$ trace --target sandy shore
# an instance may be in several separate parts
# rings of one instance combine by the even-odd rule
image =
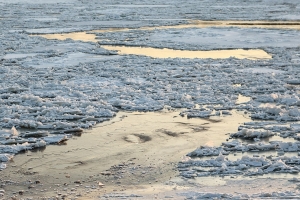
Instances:
[[[2,184],[8,196],[35,197],[42,195],[46,197],[63,196],[70,198],[79,197],[83,199],[92,198],[113,192],[133,191],[141,195],[155,195],[167,193],[175,188],[188,189],[189,185],[182,187],[178,183],[182,181],[178,177],[177,162],[188,158],[184,156],[199,146],[204,145],[218,146],[228,138],[227,133],[236,131],[239,124],[249,120],[240,113],[234,112],[234,115],[212,119],[205,119],[180,117],[178,111],[163,111],[161,112],[148,112],[144,113],[138,112],[131,113],[121,112],[112,120],[98,125],[97,127],[87,131],[79,137],[74,137],[64,145],[52,146],[34,152],[30,151],[17,155],[6,170],[1,173]],[[224,181],[202,178],[202,184],[212,185],[224,183]]]

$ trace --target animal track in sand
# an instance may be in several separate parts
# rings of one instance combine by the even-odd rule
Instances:
[[[185,134],[187,132],[175,132],[164,129],[157,129],[156,132],[160,132],[172,137],[177,137],[182,134]]]
[[[149,136],[142,134],[132,134],[125,136],[123,139],[128,142],[133,143],[144,143],[150,141],[152,138]]]

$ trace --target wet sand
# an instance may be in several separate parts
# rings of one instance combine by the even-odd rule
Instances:
[[[168,192],[173,193],[174,185],[166,184],[168,181],[177,180],[178,172],[176,168],[178,161],[186,159],[185,155],[201,145],[218,146],[228,138],[227,133],[236,131],[239,124],[251,120],[236,110],[232,116],[219,117],[214,120],[207,119],[179,117],[179,111],[150,112],[145,113],[135,112],[131,113],[121,112],[111,121],[103,123],[81,135],[70,140],[65,145],[55,146],[49,146],[44,150],[34,152],[30,151],[16,156],[1,176],[3,186],[8,196],[39,197],[42,193],[44,197],[62,196],[66,194],[66,198],[77,197],[84,199],[92,199],[111,192],[123,192],[130,191],[142,195],[167,195]],[[200,183],[208,185],[214,185],[216,180],[206,178]],[[176,184],[178,188],[185,189],[191,187]],[[19,191],[24,191],[20,196]],[[105,186],[99,186],[99,182]]]

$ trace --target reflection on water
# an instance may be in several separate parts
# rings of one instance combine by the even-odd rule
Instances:
[[[96,40],[96,35],[94,34],[89,34],[86,32],[76,32],[72,33],[56,34],[49,34],[37,35],[35,36],[40,36],[45,38],[47,39],[51,39],[64,40],[69,39],[81,41],[86,42],[96,42],[99,40]]]
[[[207,59],[205,58],[220,59],[224,59],[228,58],[233,57],[240,59],[249,59],[253,60],[260,59],[270,59],[273,57],[265,52],[266,51],[256,49],[250,50],[237,49],[227,50],[220,50],[200,51],[178,50],[169,49],[163,48],[165,49],[161,49],[146,47],[138,47],[116,46],[112,46],[104,45],[103,48],[110,50],[114,50],[118,51],[118,53],[122,55],[126,54],[139,55],[147,56],[155,58],[192,58],[190,59],[196,58]]]

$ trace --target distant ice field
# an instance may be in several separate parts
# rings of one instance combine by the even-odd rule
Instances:
[[[0,169],[5,170],[13,156],[20,152],[65,142],[74,136],[113,118],[121,111],[157,112],[163,110],[180,110],[179,117],[207,119],[212,124],[223,118],[233,116],[235,111],[241,112],[249,120],[238,125],[233,133],[219,133],[229,137],[216,147],[210,143],[202,144],[176,164],[177,169],[183,180],[199,179],[212,176],[248,177],[272,174],[286,174],[293,175],[300,172],[300,141],[300,55],[299,30],[255,27],[195,27],[173,28],[180,25],[190,23],[194,20],[225,20],[248,21],[261,20],[266,22],[283,21],[299,23],[300,4],[296,0],[228,1],[184,1],[184,7],[182,1],[124,1],[79,1],[75,0],[61,1],[57,0],[51,1],[14,0],[9,2],[0,0]],[[269,55],[268,59],[238,59],[233,56],[224,59],[160,58],[145,55],[125,54],[104,47],[107,45],[113,46],[138,47],[187,51],[233,50],[237,49],[262,51]],[[187,197],[233,197],[228,194],[216,193],[211,194],[189,193]],[[128,141],[141,141],[142,135],[129,135]],[[264,196],[279,197],[294,195],[289,193],[275,193]],[[61,39],[44,38],[45,34],[61,34]],[[205,127],[192,127],[200,133],[205,135]],[[165,130],[161,132],[169,137],[176,134]],[[90,39],[80,41],[80,36],[86,36]],[[67,36],[77,32],[76,39]],[[236,198],[247,197],[238,193]],[[261,194],[252,197],[260,197],[265,195]],[[300,181],[295,177],[294,182]]]

